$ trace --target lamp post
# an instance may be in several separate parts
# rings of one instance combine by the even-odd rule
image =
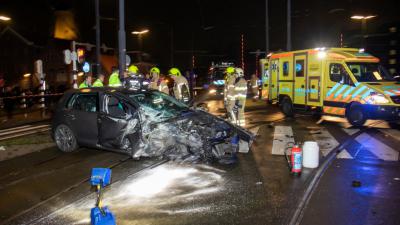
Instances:
[[[137,35],[138,39],[139,53],[138,57],[139,61],[141,61],[141,57],[142,51],[143,40],[142,36],[150,31],[147,29],[143,29],[145,30],[137,31],[133,31],[132,33],[133,35]]]
[[[143,44],[142,36],[150,31],[147,29],[139,31],[133,31],[132,33],[133,35],[137,35],[138,37],[139,50],[142,51],[142,42]]]
[[[367,20],[369,20],[376,17],[376,15],[355,15],[351,16],[351,19],[356,20],[357,20],[361,21],[361,25],[362,39],[362,47],[366,47],[366,36],[367,24]]]
[[[2,15],[0,15],[0,20],[3,21],[10,21],[11,19],[12,18]]]

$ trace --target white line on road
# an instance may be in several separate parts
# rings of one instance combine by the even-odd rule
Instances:
[[[381,142],[369,135],[369,134],[364,133],[362,134],[356,138],[356,141],[360,143],[364,147],[373,154],[380,159],[387,161],[398,161],[399,157],[399,152],[393,149]]]
[[[327,156],[333,149],[339,145],[339,142],[325,129],[321,129],[317,132],[312,132],[311,134],[313,138],[318,144],[321,152],[323,156]]]
[[[352,135],[360,131],[360,129],[352,128],[342,128],[342,130],[346,133],[351,136]]]
[[[272,152],[273,155],[284,155],[284,150],[288,147],[288,143],[293,142],[294,142],[292,127],[290,126],[275,126],[273,143]]]
[[[343,149],[336,157],[336,158],[341,159],[353,159],[353,158],[350,154],[346,149]]]

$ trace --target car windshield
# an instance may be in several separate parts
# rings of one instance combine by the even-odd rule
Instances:
[[[357,80],[359,82],[374,82],[391,81],[395,81],[394,77],[387,71],[384,67],[377,63],[366,63],[364,62],[360,63],[352,62],[348,62],[347,65],[354,76]]]
[[[144,110],[147,115],[151,117],[155,120],[160,120],[178,116],[182,114],[181,113],[189,110],[188,106],[178,101],[172,97],[163,93],[154,91],[155,92],[149,92],[133,94],[130,94],[129,97],[139,104],[142,109]]]

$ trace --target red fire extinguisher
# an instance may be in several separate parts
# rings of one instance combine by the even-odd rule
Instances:
[[[302,149],[298,146],[300,145],[295,145],[291,147],[291,153],[289,157],[286,152],[285,150],[285,156],[287,160],[289,169],[292,174],[298,176],[302,175],[301,174],[302,168]]]

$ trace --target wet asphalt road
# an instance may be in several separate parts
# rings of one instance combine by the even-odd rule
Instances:
[[[287,224],[297,208],[297,203],[316,172],[316,169],[304,169],[301,177],[294,177],[289,174],[284,157],[271,155],[275,126],[291,126],[297,142],[316,139],[311,131],[316,128],[327,130],[333,137],[321,137],[327,139],[335,139],[339,143],[345,142],[350,136],[345,123],[327,122],[316,124],[317,119],[306,115],[301,115],[293,119],[285,119],[276,107],[266,107],[260,103],[248,105],[246,115],[249,129],[259,134],[249,154],[239,154],[239,164],[228,166],[213,164],[191,164],[176,162],[168,162],[152,167],[162,159],[148,159],[133,161],[124,155],[90,149],[82,149],[70,154],[64,154],[53,148],[33,153],[10,160],[0,162],[0,224],[89,224],[90,209],[94,204],[94,193],[88,182],[91,167],[112,167],[113,173],[112,184],[104,194],[104,202],[116,215],[118,224]],[[301,224],[400,224],[395,215],[400,205],[399,199],[400,165],[398,161],[388,162],[374,157],[370,151],[356,141],[345,148],[354,159],[335,159],[327,171],[322,177],[301,217]],[[367,131],[369,135],[385,143],[393,149],[400,141],[393,136],[382,132],[382,128],[372,128]],[[222,103],[218,101],[209,101],[209,106],[214,114],[223,114]],[[361,181],[361,187],[355,188],[350,185],[353,180]],[[326,159],[321,155],[321,163]]]

